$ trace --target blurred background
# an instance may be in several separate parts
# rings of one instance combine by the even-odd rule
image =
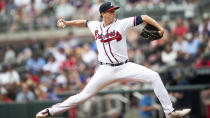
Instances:
[[[14,118],[18,117],[25,118],[34,118],[36,113],[42,109],[50,106],[65,99],[69,96],[82,90],[94,73],[98,66],[97,57],[97,51],[93,36],[87,28],[78,28],[68,27],[64,29],[58,29],[55,24],[60,17],[66,20],[82,19],[95,20],[100,20],[98,9],[103,0],[0,0],[0,118]],[[156,71],[161,75],[162,80],[169,91],[170,96],[176,109],[186,108],[193,108],[189,118],[210,118],[210,6],[210,0],[204,0],[112,0],[113,3],[121,7],[117,12],[117,17],[120,19],[134,16],[142,14],[147,14],[159,22],[166,30],[162,39],[150,42],[141,38],[139,35],[141,27],[131,28],[128,33],[127,40],[128,45],[129,61],[143,65]],[[69,118],[164,118],[163,112],[157,99],[151,90],[151,86],[139,83],[116,83],[107,87],[98,95],[83,104],[56,117]]]

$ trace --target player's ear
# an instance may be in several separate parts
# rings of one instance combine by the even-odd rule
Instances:
[[[101,13],[101,18],[103,18],[104,14],[104,12]]]

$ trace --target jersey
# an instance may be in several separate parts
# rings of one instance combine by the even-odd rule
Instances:
[[[96,44],[98,51],[98,61],[105,63],[110,63],[117,64],[115,63],[126,62],[124,61],[128,60],[127,46],[126,40],[127,34],[128,29],[131,27],[136,25],[136,19],[140,17],[133,16],[135,17],[131,17],[120,20],[116,19],[114,22],[109,25],[105,27],[104,28],[103,22],[97,21],[87,21],[87,26],[90,30],[92,34],[93,34],[95,38]],[[139,24],[142,22],[138,23]]]

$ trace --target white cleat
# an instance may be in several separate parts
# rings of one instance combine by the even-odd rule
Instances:
[[[168,115],[169,117],[170,118],[181,118],[185,116],[191,112],[191,109],[185,109],[181,110],[176,110],[172,112]]]
[[[46,117],[50,116],[50,114],[48,108],[45,109],[41,111],[36,114],[36,118],[48,118]]]

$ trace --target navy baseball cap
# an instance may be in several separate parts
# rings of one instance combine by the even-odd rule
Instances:
[[[106,2],[102,4],[99,9],[100,14],[104,12],[104,13],[109,11],[118,9],[121,7],[113,6],[111,2]]]

